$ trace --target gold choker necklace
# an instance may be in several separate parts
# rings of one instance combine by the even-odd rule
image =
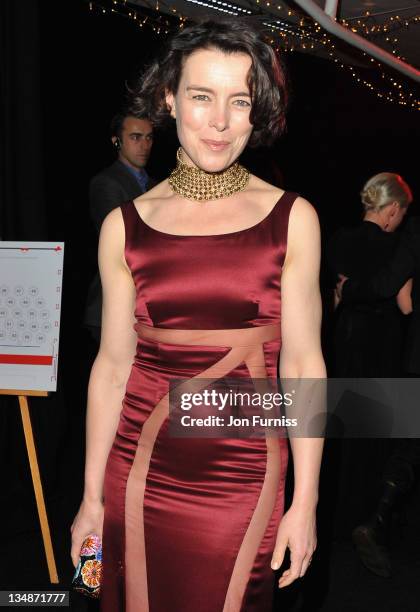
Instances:
[[[210,173],[196,167],[190,166],[184,163],[181,158],[182,147],[177,150],[177,164],[175,169],[171,173],[168,180],[170,185],[174,192],[188,199],[199,201],[213,200],[227,197],[242,190],[247,186],[250,174],[248,170],[242,166],[237,162],[225,170],[218,172]]]

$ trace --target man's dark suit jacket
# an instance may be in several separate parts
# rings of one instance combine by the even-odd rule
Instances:
[[[116,160],[113,164],[103,170],[92,178],[89,188],[90,214],[98,234],[105,218],[112,210],[128,200],[132,200],[142,194],[141,186],[133,175],[120,160]],[[99,329],[101,325],[102,293],[99,273],[97,273],[89,287],[84,319],[85,324]],[[156,181],[149,179],[149,189],[155,185]]]
[[[407,336],[405,363],[405,369],[410,373],[420,374],[420,217],[412,217],[408,222],[395,255],[390,263],[379,272],[370,278],[362,281],[350,279],[343,284],[343,302],[346,303],[387,298],[397,294],[399,290],[409,278],[413,278],[412,300],[413,308]]]

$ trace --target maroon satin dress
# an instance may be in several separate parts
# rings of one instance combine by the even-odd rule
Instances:
[[[126,232],[125,256],[136,286],[137,351],[127,385],[117,433],[107,462],[104,487],[105,511],[103,538],[102,612],[271,612],[274,580],[270,562],[284,505],[284,489],[288,455],[286,438],[181,438],[168,435],[168,383],[169,379],[237,377],[276,378],[281,344],[281,274],[286,251],[289,213],[297,194],[286,192],[262,221],[249,228],[225,234],[202,236],[179,236],[154,230],[141,219],[132,201],[121,206]]]

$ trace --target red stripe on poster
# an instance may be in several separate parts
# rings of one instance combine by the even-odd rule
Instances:
[[[8,364],[31,365],[52,365],[53,357],[48,355],[20,355],[4,354],[0,354],[0,364]]]

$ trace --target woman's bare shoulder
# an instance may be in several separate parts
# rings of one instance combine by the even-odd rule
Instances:
[[[252,174],[251,173],[248,188],[251,192],[252,191],[260,192],[260,194],[264,194],[281,197],[284,193],[284,190]]]
[[[101,229],[101,233],[105,232],[109,232],[117,230],[123,227],[123,218],[120,205],[109,212],[105,218],[102,224]]]
[[[288,232],[288,243],[290,247],[288,251],[317,254],[318,257],[320,238],[320,227],[317,213],[313,205],[303,197],[299,196],[294,202],[291,209],[290,214]]]
[[[302,236],[306,236],[310,239],[319,235],[319,221],[317,213],[314,207],[308,200],[303,197],[298,195],[293,202],[290,213],[288,236],[288,240],[292,243],[296,242],[302,244]],[[261,199],[265,202],[277,202],[286,191],[273,185],[251,174],[249,185],[250,193],[259,194]]]
[[[273,198],[273,199],[278,200],[285,192],[285,190],[269,183],[251,174],[248,188],[250,193],[259,193],[259,195],[264,195],[269,199]],[[316,213],[312,204],[302,196],[297,196],[292,207],[294,216],[305,219],[313,218]]]
[[[318,216],[316,211],[314,207],[308,200],[301,196],[298,196],[295,200],[292,207],[291,211],[291,215],[290,222],[298,225],[302,224],[305,225],[318,224]]]
[[[165,199],[174,194],[169,185],[168,180],[169,179],[165,179],[156,185],[151,189],[133,200],[133,201],[137,209],[140,205],[142,208],[153,201]]]
[[[247,190],[249,196],[256,199],[264,205],[269,210],[281,197],[286,191],[261,179],[256,176],[251,174]]]
[[[113,266],[116,261],[119,265],[124,262],[125,228],[121,208],[117,207],[110,212],[105,218],[101,227],[99,241],[98,258],[101,275],[105,274],[106,270]]]

